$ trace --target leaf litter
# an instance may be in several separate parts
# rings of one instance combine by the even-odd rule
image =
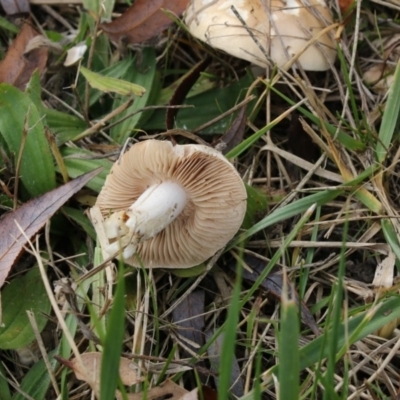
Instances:
[[[30,48],[27,52],[28,47],[34,39],[40,37],[40,33],[33,27],[31,22],[27,20],[24,23],[20,31],[10,47],[9,47],[5,56],[0,63],[0,82],[9,83],[24,91],[35,69],[38,70],[41,75],[44,73],[48,57],[48,49],[45,47]]]
[[[2,287],[14,264],[27,242],[27,240],[23,233],[29,238],[33,237],[36,234],[43,228],[46,223],[60,208],[67,201],[101,171],[98,169],[81,176],[47,193],[24,204],[16,210],[9,213],[0,219],[0,230],[2,232],[2,239],[0,243],[0,287]]]

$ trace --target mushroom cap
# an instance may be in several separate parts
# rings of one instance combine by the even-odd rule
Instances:
[[[97,199],[96,204],[106,218],[115,212],[127,210],[148,187],[167,181],[179,183],[187,193],[188,202],[179,216],[163,230],[153,237],[138,244],[137,255],[146,268],[185,268],[198,265],[213,255],[233,237],[240,227],[246,211],[247,194],[242,180],[237,172],[227,159],[216,150],[202,145],[173,145],[168,141],[148,140],[134,145],[113,166]],[[128,265],[139,266],[139,261],[135,255],[125,260]]]
[[[292,57],[302,52],[297,60],[304,70],[322,71],[329,69],[336,56],[336,44],[329,34],[325,33],[319,36],[316,44],[311,45],[303,52],[304,48],[311,39],[319,35],[322,30],[332,22],[332,15],[324,0],[308,0],[306,4],[299,0],[269,0],[271,12],[269,17],[260,0],[192,0],[185,13],[185,21],[192,35],[214,47],[224,51],[234,56],[251,62],[262,67],[270,65],[263,52],[245,28],[250,29],[259,43],[274,62],[280,67],[284,66]],[[245,27],[231,9],[232,5],[245,22]]]

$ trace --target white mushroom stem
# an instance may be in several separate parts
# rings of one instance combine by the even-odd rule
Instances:
[[[114,254],[123,249],[122,255],[125,260],[135,254],[137,245],[140,241],[147,240],[155,236],[178,217],[186,205],[188,200],[186,192],[178,183],[167,181],[156,185],[150,186],[129,208],[123,215],[124,219],[116,213],[116,217],[111,216],[106,223],[106,231],[108,238],[118,238],[119,240],[111,244],[107,250],[108,254]]]

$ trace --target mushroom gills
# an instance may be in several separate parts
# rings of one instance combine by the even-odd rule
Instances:
[[[108,254],[112,255],[117,253],[122,248],[122,257],[126,259],[132,256],[136,251],[137,244],[145,240],[152,238],[164,229],[177,218],[185,207],[188,201],[186,192],[179,183],[167,181],[149,187],[126,211],[120,211],[113,214],[108,219],[105,224],[106,228],[106,234],[109,239],[117,238],[117,241],[109,245],[106,250]]]

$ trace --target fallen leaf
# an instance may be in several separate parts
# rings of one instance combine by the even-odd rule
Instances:
[[[143,43],[159,34],[169,26],[174,21],[167,15],[166,11],[178,16],[182,14],[190,0],[137,0],[134,4],[125,11],[122,16],[109,23],[100,25],[104,32],[109,36],[112,41],[118,42],[122,40],[128,43]]]
[[[85,42],[81,42],[71,48],[67,51],[67,56],[64,62],[64,66],[68,67],[73,65],[75,64],[82,59],[85,54],[87,50],[87,46]]]
[[[339,5],[342,15],[344,15],[351,9],[355,2],[354,0],[340,0],[338,1]]]
[[[204,336],[202,332],[205,324],[204,315],[204,308],[205,294],[203,290],[198,290],[188,295],[173,311],[172,316],[172,321],[177,328],[177,332],[182,340],[184,347],[187,347],[195,352],[204,344]],[[186,351],[183,352],[183,357],[188,357],[193,356]]]
[[[212,343],[207,350],[210,362],[210,370],[216,374],[220,373],[224,368],[228,368],[230,371],[230,393],[237,397],[240,397],[244,395],[244,390],[243,381],[241,377],[241,372],[236,356],[234,356],[233,360],[232,365],[221,365],[220,359],[221,355],[224,338],[224,334],[222,332]],[[215,334],[215,329],[210,330],[206,331],[206,341],[210,340]],[[219,377],[214,377],[216,388],[217,386],[217,390],[219,386]]]
[[[46,66],[48,55],[48,49],[43,47],[36,48],[26,53],[26,49],[28,48],[30,41],[34,39],[39,34],[27,20],[7,51],[5,56],[0,63],[0,82],[5,82],[13,85],[21,90],[25,90],[26,86],[35,70],[38,69],[39,73],[43,74]]]
[[[26,203],[16,210],[5,215],[0,221],[0,232],[2,232],[0,244],[0,287],[2,287],[14,263],[27,241],[20,228],[24,231],[26,236],[30,238],[37,233],[61,206],[73,195],[102,170],[96,169],[73,180],[64,185],[45,194]]]
[[[144,394],[143,392],[132,394],[127,394],[127,400],[140,400],[144,399],[151,400],[165,398],[169,400],[182,400],[182,396],[188,393],[188,391],[176,384],[170,380],[167,380],[159,386],[153,388],[149,390]],[[117,393],[117,399],[122,400],[124,397]]]
[[[94,382],[99,385],[101,367],[102,353],[98,352],[89,352],[81,355],[81,358],[83,365],[74,358],[70,360],[60,359],[58,360],[68,367],[74,372],[77,379],[84,381],[90,384]],[[127,386],[131,386],[140,382],[141,381],[133,367],[134,366],[131,360],[121,357],[120,359],[119,372],[122,383]]]
[[[180,399],[181,400],[198,400],[198,388],[195,388],[195,389],[183,395]]]
[[[0,0],[0,3],[4,10],[6,15],[24,14],[24,13],[28,14],[30,12],[30,8],[29,1],[27,0]]]
[[[107,76],[96,73],[89,70],[82,66],[81,65],[80,71],[87,81],[92,88],[97,89],[106,93],[110,93],[111,92],[127,96],[132,95],[141,96],[147,91],[143,87],[137,84],[126,81],[112,77]]]
[[[297,292],[293,290],[293,286],[288,281],[288,296],[293,299],[299,305],[300,303],[302,321],[311,329],[316,336],[321,335],[317,324],[313,316],[305,304],[300,299]],[[260,285],[268,294],[277,299],[281,300],[283,287],[284,286],[282,273],[278,272],[272,272]],[[250,272],[246,269],[243,269],[243,279],[254,283],[258,278],[260,274],[265,267],[265,263],[257,258],[252,256],[246,255],[244,259],[246,263],[254,272]],[[231,269],[236,268],[236,264],[232,264]]]

